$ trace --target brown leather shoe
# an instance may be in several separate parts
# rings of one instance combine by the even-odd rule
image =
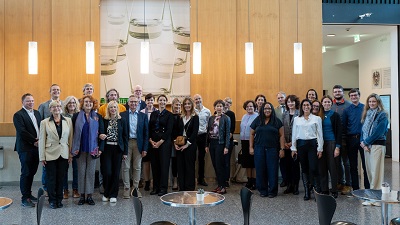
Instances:
[[[80,196],[80,195],[77,189],[73,189],[73,198],[79,198]]]
[[[63,197],[64,199],[68,199],[69,197],[69,191],[70,190],[66,189],[64,191]]]

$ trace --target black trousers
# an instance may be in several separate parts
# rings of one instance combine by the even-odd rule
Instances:
[[[225,145],[223,144],[218,144],[219,140],[217,139],[213,139],[210,141],[210,145],[209,150],[212,162],[214,168],[218,183],[218,186],[225,187],[225,168],[224,149]]]
[[[25,200],[31,197],[31,190],[34,176],[36,173],[38,168],[39,160],[38,149],[36,148],[37,149],[32,149],[28,151],[23,151],[25,152],[19,151],[18,153],[21,165],[20,185],[20,189],[22,196],[21,200]]]
[[[58,159],[50,161],[46,161],[46,182],[49,199],[49,203],[59,203],[62,201],[63,197],[63,184],[64,178],[66,175],[67,170],[68,166],[68,160],[63,158],[60,156]]]
[[[179,190],[182,191],[194,191],[195,189],[195,169],[196,151],[197,147],[195,143],[193,143],[187,148],[182,151],[177,151],[177,166],[178,172]]]
[[[289,149],[284,149],[285,157],[280,159],[280,167],[282,175],[283,180],[289,184],[295,185],[299,185],[300,175],[300,170],[299,159],[294,160],[291,155],[291,150]]]
[[[224,155],[225,167],[225,181],[229,181],[230,179],[230,165],[231,157],[233,150],[234,145],[233,140],[234,139],[230,140],[230,144],[228,149],[228,153]]]
[[[318,184],[320,183],[319,180],[318,158],[317,153],[317,142],[316,138],[311,140],[297,140],[297,145],[298,157],[300,161],[301,165],[302,173],[308,175],[310,184],[314,184],[313,180],[314,181]],[[305,143],[299,146],[299,141]]]
[[[198,181],[204,180],[205,159],[205,154],[206,154],[205,150],[206,136],[208,134],[204,133],[197,136],[196,142],[197,146],[198,154],[197,158],[198,162]]]
[[[366,170],[364,151],[360,145],[360,135],[353,135],[351,136],[347,136],[346,141],[347,139],[347,148],[348,156],[350,164],[350,171],[352,183],[352,187],[354,191],[360,188],[359,182],[358,171],[358,153],[360,153],[362,163],[364,182],[364,188],[369,190],[370,186]]]
[[[118,145],[108,145],[106,144],[103,152],[100,158],[101,164],[100,164],[103,177],[104,196],[108,198],[117,198],[118,194],[119,186],[119,178],[122,160],[123,153],[120,149]]]
[[[171,140],[167,139],[159,148],[153,148],[151,147],[149,151],[151,151],[151,164],[153,179],[153,189],[157,191],[162,191],[167,192],[168,188],[168,184],[169,170],[171,154],[172,143]]]

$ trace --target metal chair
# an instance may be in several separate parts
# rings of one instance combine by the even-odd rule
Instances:
[[[333,196],[321,194],[315,191],[315,189],[314,188],[314,193],[317,204],[319,223],[321,225],[357,225],[351,222],[341,221],[331,222],[336,209],[337,203]]]
[[[243,187],[240,192],[240,194],[242,206],[244,221],[244,225],[249,225],[250,223],[250,216],[251,202],[253,194],[253,192],[249,189],[245,187]]]
[[[396,218],[394,218],[390,221],[390,225],[400,225],[400,217]]]
[[[142,203],[139,198],[135,197],[133,197],[133,201],[136,218],[136,223],[137,225],[141,225],[142,216],[143,212],[143,207]],[[151,225],[175,225],[177,224],[167,221],[158,221],[150,224]]]
[[[42,192],[41,197],[38,197],[38,200],[36,210],[37,220],[37,224],[40,225],[41,223],[41,218],[44,204],[45,198],[45,197]]]

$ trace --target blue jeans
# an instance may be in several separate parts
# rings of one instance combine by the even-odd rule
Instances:
[[[277,195],[278,189],[278,172],[279,158],[278,149],[274,148],[268,148],[261,146],[255,146],[254,153],[254,158],[256,173],[256,185],[259,192],[263,195]]]
[[[72,157],[72,162],[73,176],[72,185],[72,189],[78,189],[78,176],[77,161],[75,157],[73,159]],[[69,165],[68,165],[66,174],[64,178],[63,184],[63,188],[64,190],[68,190],[68,173]]]
[[[39,160],[38,150],[37,149],[33,149],[31,150],[22,152],[22,151],[18,152],[19,157],[21,165],[20,185],[20,189],[22,196],[22,200],[25,200],[31,197],[31,189],[34,177],[36,173],[38,168]]]

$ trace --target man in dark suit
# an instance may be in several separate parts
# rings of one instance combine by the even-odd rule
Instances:
[[[38,147],[39,127],[41,119],[39,111],[33,109],[34,105],[34,97],[28,93],[22,96],[22,102],[23,106],[22,109],[15,113],[13,117],[13,122],[16,129],[16,140],[15,149],[18,153],[21,165],[20,188],[22,196],[22,206],[29,207],[33,207],[36,205],[31,201],[38,201],[31,193],[31,189],[34,176],[37,171],[39,162]]]
[[[133,95],[137,97],[139,101],[137,109],[137,111],[139,111],[145,108],[146,106],[146,102],[141,99],[143,92],[143,90],[141,86],[140,85],[136,85],[133,90]],[[128,105],[129,107],[129,104]]]
[[[149,140],[148,117],[147,115],[137,110],[139,103],[140,99],[135,96],[136,95],[131,95],[128,101],[129,109],[119,115],[127,121],[127,123],[129,134],[128,153],[127,158],[125,158],[122,164],[122,175],[124,186],[124,190],[123,197],[126,199],[130,198],[130,165],[133,164],[132,173],[133,184],[132,191],[132,196],[136,197],[140,197],[142,196],[138,188],[139,184],[141,169],[141,161],[143,156],[144,158],[147,154]]]

